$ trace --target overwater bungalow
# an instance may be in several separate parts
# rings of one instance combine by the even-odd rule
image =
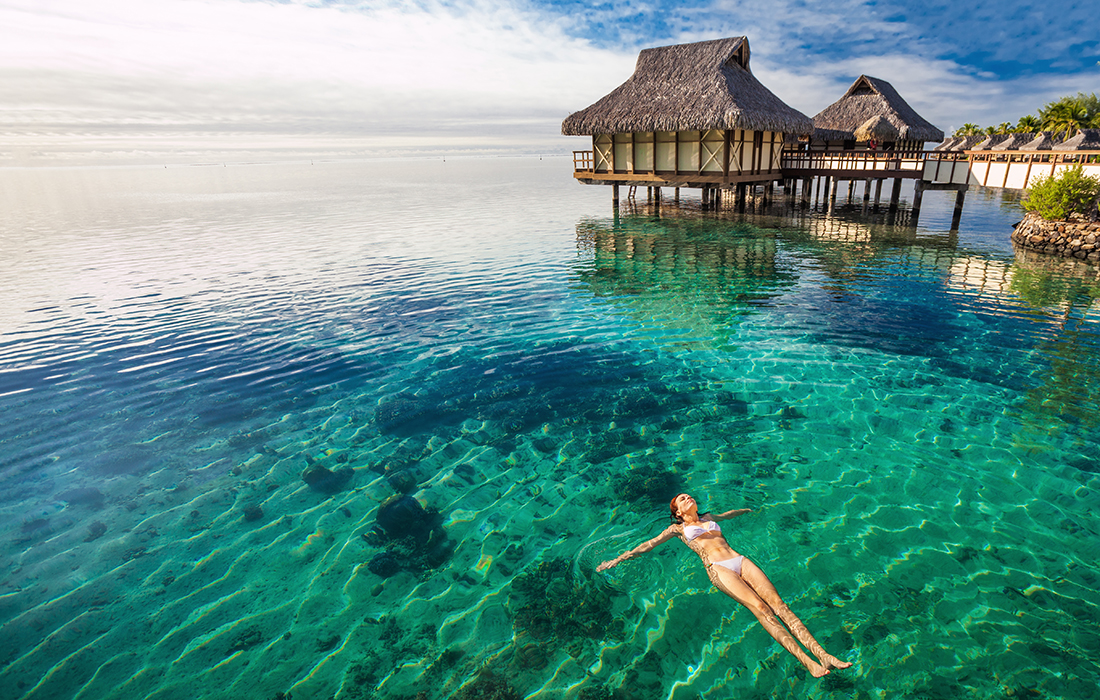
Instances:
[[[1061,142],[1061,138],[1055,135],[1051,132],[1043,132],[1038,133],[1033,140],[1020,146],[1018,150],[1025,151],[1048,151]]]
[[[1012,133],[1004,140],[989,149],[993,151],[1014,151],[1019,150],[1027,144],[1035,140],[1038,134],[1032,133]]]
[[[1060,151],[1100,151],[1100,129],[1079,129],[1076,135],[1062,143],[1053,146],[1051,150]]]
[[[931,150],[935,152],[941,152],[950,151],[952,147],[965,139],[965,137],[953,136],[949,136]]]
[[[984,141],[987,137],[983,134],[973,135],[963,137],[945,150],[952,152],[964,152],[971,149],[976,145]]]
[[[992,134],[987,136],[968,150],[975,151],[988,151],[995,150],[996,147],[1009,140],[1014,135],[1010,134]]]
[[[562,134],[592,136],[592,151],[575,151],[575,178],[583,183],[614,185],[617,200],[618,185],[657,187],[699,187],[707,191],[781,180],[781,153],[785,134],[809,136],[814,128],[810,118],[784,103],[755,78],[751,71],[749,42],[745,36],[641,50],[633,75],[627,81],[594,104],[571,115],[562,122]]]
[[[838,101],[823,110],[813,118],[814,130],[810,145],[811,150],[855,150],[868,149],[873,138],[878,149],[912,152],[923,150],[924,142],[942,142],[945,134],[912,109],[889,82],[862,74]]]

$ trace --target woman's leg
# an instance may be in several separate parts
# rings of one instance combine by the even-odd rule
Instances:
[[[791,634],[777,619],[774,611],[742,578],[725,568],[713,565],[707,568],[713,584],[720,590],[747,608],[752,612],[764,629],[789,652],[797,658],[815,678],[827,674],[828,670],[808,656]]]
[[[825,669],[842,669],[851,666],[850,662],[841,661],[825,651],[801,621],[781,598],[773,584],[759,567],[746,558],[743,560],[741,578],[765,602],[770,606],[800,642],[815,655]]]

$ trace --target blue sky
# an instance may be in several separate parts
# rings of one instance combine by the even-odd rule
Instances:
[[[223,157],[303,157],[464,153],[565,152],[582,144],[557,132],[564,116],[597,100],[628,77],[640,48],[728,36],[748,35],[754,73],[783,100],[811,116],[833,102],[861,72],[889,80],[923,116],[947,131],[969,121],[986,125],[1015,119],[1064,94],[1100,91],[1100,49],[1094,4],[1064,0],[1043,3],[914,1],[690,0],[614,0],[609,2],[485,0],[318,0],[0,0],[0,164],[48,163],[77,159],[190,161]]]

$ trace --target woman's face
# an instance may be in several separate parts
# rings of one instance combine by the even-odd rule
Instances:
[[[689,494],[679,494],[675,500],[678,513],[680,516],[697,511],[697,503]]]

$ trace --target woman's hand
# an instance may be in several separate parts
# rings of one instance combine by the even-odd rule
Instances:
[[[596,571],[599,572],[615,567],[620,561],[618,558],[606,561],[605,561],[600,564],[596,567]]]

